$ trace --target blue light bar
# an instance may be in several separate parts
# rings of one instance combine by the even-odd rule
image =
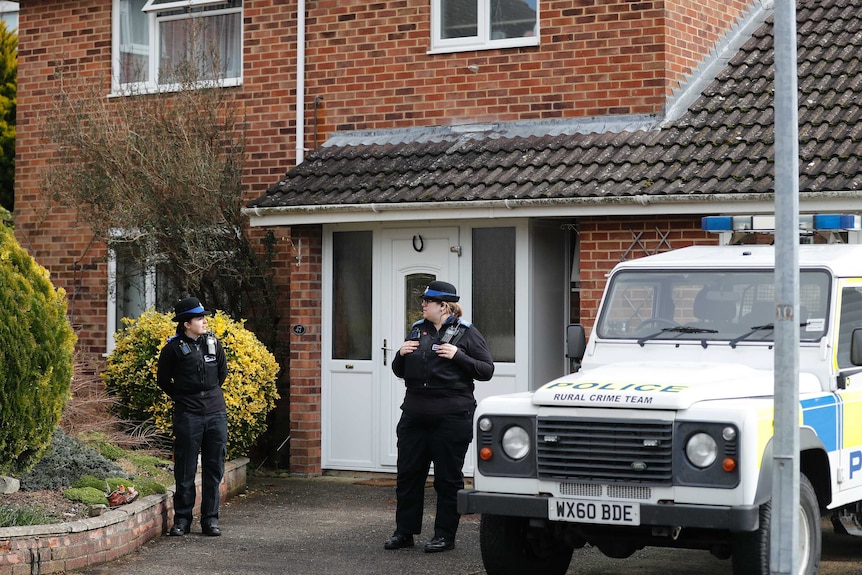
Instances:
[[[728,231],[732,231],[732,217],[728,216],[708,216],[702,218],[702,230],[705,231],[717,232]]]
[[[825,214],[821,215],[815,215],[814,220],[815,229],[830,230],[857,230],[862,229],[862,223],[859,216],[848,214]]]
[[[702,230],[712,232],[724,232],[743,231],[767,233],[774,232],[774,216],[768,215],[759,215],[757,216],[710,216],[702,217]],[[820,215],[800,214],[798,221],[800,231],[813,231],[862,230],[862,216],[850,214],[824,214]]]

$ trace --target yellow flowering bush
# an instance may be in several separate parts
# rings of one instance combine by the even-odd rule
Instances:
[[[224,347],[228,366],[228,376],[223,385],[228,417],[228,458],[244,455],[266,429],[266,416],[273,408],[277,399],[276,377],[279,367],[273,355],[242,322],[234,321],[218,310],[208,321],[208,327],[219,339]],[[126,327],[116,334],[116,347],[108,358],[106,371],[102,375],[108,390],[119,399],[124,417],[137,421],[150,421],[160,433],[169,434],[172,428],[173,404],[156,384],[158,355],[165,342],[176,333],[176,323],[170,320],[174,314],[166,314],[151,309],[135,320],[124,319]]]
[[[74,361],[73,356],[76,337],[66,317],[67,305],[64,290],[53,287],[47,270],[39,265],[17,242],[11,229],[0,223],[0,474],[28,471],[48,448],[69,396]]]

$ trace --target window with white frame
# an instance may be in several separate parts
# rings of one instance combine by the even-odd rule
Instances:
[[[114,91],[151,91],[177,83],[174,74],[178,67],[189,62],[196,63],[200,80],[217,80],[223,85],[236,85],[242,81],[242,0],[113,0],[113,19]]]
[[[133,244],[118,242],[110,247],[108,263],[108,287],[109,293],[107,315],[107,349],[109,353],[115,346],[114,334],[125,327],[123,318],[136,319],[153,306],[158,311],[165,312],[170,311],[173,303],[180,296],[179,288],[170,286],[169,275],[160,269],[162,264],[142,265]]]
[[[432,0],[432,52],[448,52],[538,45],[538,0]]]

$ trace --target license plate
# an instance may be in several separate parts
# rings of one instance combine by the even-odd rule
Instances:
[[[548,506],[548,517],[552,520],[571,522],[639,526],[640,524],[640,508],[638,503],[629,503],[557,498],[550,498]]]

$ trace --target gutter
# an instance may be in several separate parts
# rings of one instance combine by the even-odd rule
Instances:
[[[496,200],[306,205],[300,206],[248,207],[241,210],[249,218],[252,226],[266,226],[385,221],[485,219],[526,217],[567,217],[639,215],[684,215],[774,213],[774,193],[759,193],[718,194],[697,196],[685,195],[661,195],[613,196],[577,198],[512,199]],[[862,200],[862,190],[827,192],[805,192],[798,195],[805,211],[859,211]]]

